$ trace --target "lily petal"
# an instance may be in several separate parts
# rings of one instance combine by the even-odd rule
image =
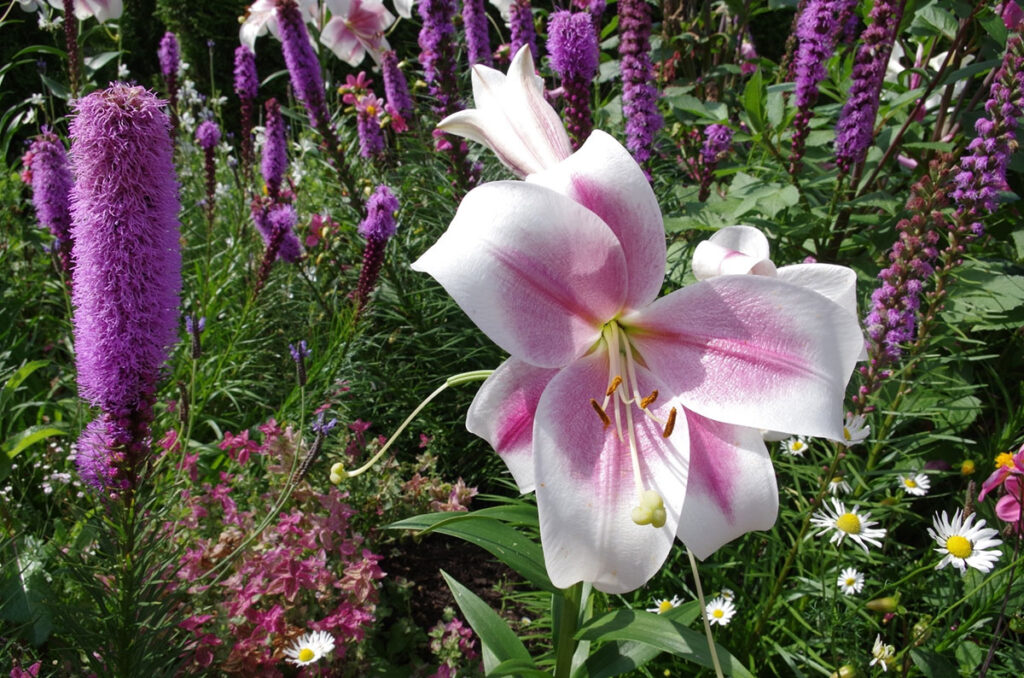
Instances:
[[[708,418],[747,427],[842,440],[843,404],[845,388],[864,341],[855,315],[814,291],[762,276],[734,275],[702,281],[661,298],[643,310],[620,319],[628,327],[629,337],[649,369],[666,382],[672,392],[690,409]]]
[[[494,69],[481,65],[473,66],[472,77],[475,108],[458,112],[443,119],[438,125],[439,129],[483,144],[495,152],[500,161],[522,177],[554,165],[572,154],[570,141],[558,114],[545,99],[543,80],[536,74],[530,50],[525,45],[514,57],[507,76]]]
[[[630,512],[639,502],[627,436],[620,440],[613,426],[606,429],[589,405],[589,398],[604,395],[608,378],[608,352],[600,349],[562,370],[545,389],[538,406],[534,434],[534,455],[541,534],[548,574],[555,586],[566,587],[580,581],[592,582],[597,589],[611,593],[623,593],[640,587],[656,573],[666,559],[673,542],[682,507],[687,475],[685,451],[688,445],[686,426],[677,424],[669,439],[663,439],[661,426],[634,410],[634,427],[644,488],[657,490],[664,503],[667,523],[661,528],[633,523]],[[649,372],[638,368],[639,387],[647,392],[660,386]],[[659,407],[651,407],[654,414],[664,419],[672,405],[679,406],[666,398]]]
[[[843,307],[853,315],[857,317],[856,273],[848,267],[829,264],[814,263],[790,265],[778,269],[778,279],[815,291]]]
[[[769,454],[759,431],[708,419],[688,410],[685,416],[690,438],[689,479],[677,535],[698,558],[704,559],[726,543],[750,531],[770,529],[774,525],[778,509],[778,493],[775,475]]]
[[[339,59],[352,66],[357,66],[363,61],[366,51],[365,47],[358,37],[340,17],[333,17],[324,28],[320,36],[320,42],[330,49]]]
[[[666,253],[664,224],[657,200],[643,171],[624,147],[608,134],[596,129],[580,149],[558,164],[527,177],[527,181],[548,187],[565,195],[597,214],[613,231],[622,245],[629,275],[629,287],[626,300],[627,308],[644,307],[656,298],[663,284]]]
[[[698,280],[705,280],[719,275],[734,274],[752,274],[770,276],[775,276],[775,266],[770,260],[768,240],[760,230],[749,226],[739,225],[722,228],[717,231],[708,239],[698,244],[693,256],[693,273]]]
[[[592,212],[554,191],[522,181],[491,182],[474,189],[464,198],[448,230],[412,266],[413,270],[430,273],[479,327],[506,352],[538,367],[563,367],[584,353],[598,339],[601,326],[621,310],[627,282],[626,264],[620,243],[608,226]]]
[[[532,492],[535,488],[534,476],[533,441],[534,418],[543,390],[557,373],[557,369],[538,368],[515,358],[510,358],[497,368],[479,389],[468,411],[466,425],[470,432],[487,440],[505,462],[522,493]]]

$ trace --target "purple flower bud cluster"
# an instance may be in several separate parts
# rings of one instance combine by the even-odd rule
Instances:
[[[284,175],[288,165],[285,124],[276,98],[271,98],[265,104],[265,137],[262,152],[261,170],[267,190],[267,194],[271,201],[276,202],[279,198]]]
[[[201,317],[196,320],[194,314],[185,314],[184,319],[186,333],[189,337],[190,341],[190,354],[192,359],[198,359],[201,355],[202,351],[201,342],[201,335],[205,329],[205,316]]]
[[[1018,120],[1024,113],[1024,48],[1020,35],[1013,35],[1008,39],[1005,57],[993,79],[985,106],[986,116],[978,119],[975,124],[977,135],[971,142],[953,173],[953,190],[949,193],[956,206],[956,213],[959,230],[969,237],[978,237],[984,232],[981,217],[997,210],[999,192],[1007,189],[1006,172],[1011,155],[1017,147],[1015,136]]]
[[[472,65],[480,63],[489,66],[493,64],[488,26],[488,20],[484,0],[463,0],[463,6],[462,15],[465,31],[469,62]]]
[[[168,355],[168,347],[176,342],[181,275],[179,205],[168,120],[161,100],[143,88],[117,84],[76,101],[77,114],[71,123],[71,156],[76,180],[71,196],[74,273],[72,293],[76,358],[80,394],[104,412],[110,449],[124,455],[117,472],[129,486],[134,486],[135,471],[146,450],[156,388]]]
[[[221,138],[221,132],[217,123],[211,120],[206,120],[199,125],[196,131],[196,140],[204,154],[205,186],[206,190],[205,209],[208,222],[212,223],[215,209],[216,177],[216,165],[215,158],[216,148]]]
[[[178,42],[174,33],[166,32],[160,41],[158,49],[158,59],[167,92],[171,123],[171,135],[176,134],[177,126],[178,84],[177,75],[180,62],[180,51]]]
[[[386,100],[406,121],[410,121],[414,111],[414,105],[409,90],[406,78],[400,69],[396,53],[392,50],[385,50],[381,56],[381,67]]]
[[[293,264],[302,258],[302,248],[294,228],[298,220],[297,213],[292,205],[285,203],[272,203],[268,201],[255,200],[253,204],[252,211],[255,224],[265,243],[264,255],[257,273],[254,289],[254,296],[258,294],[266,282],[273,263],[277,258]]]
[[[726,125],[720,124],[713,124],[706,127],[704,134],[705,138],[700,154],[701,165],[699,201],[704,202],[710,194],[710,188],[714,171],[719,163],[730,150],[734,131]]]
[[[591,14],[585,12],[573,13],[562,10],[550,15],[548,23],[548,40],[547,45],[551,66],[561,78],[565,101],[563,112],[567,128],[575,149],[579,148],[589,135],[593,126],[591,114],[591,83],[598,70],[599,62],[599,48]]]
[[[305,106],[312,125],[327,137],[325,130],[330,130],[330,120],[319,62],[312,48],[301,10],[294,0],[277,0],[277,15],[282,51],[296,96]]]
[[[870,14],[871,25],[861,34],[861,43],[856,54],[853,68],[851,89],[843,108],[836,129],[835,152],[837,163],[842,172],[849,172],[852,167],[863,161],[874,138],[874,129],[879,100],[888,62],[902,15],[904,3],[897,0],[876,0]]]
[[[620,68],[623,84],[622,102],[626,123],[627,147],[640,165],[646,163],[651,157],[654,134],[663,126],[663,119],[657,108],[658,91],[653,82],[653,66],[650,55],[650,36],[652,25],[649,5],[646,0],[619,0],[618,7],[620,38],[619,50],[620,58]]]
[[[795,118],[789,172],[796,173],[799,169],[813,108],[818,98],[818,85],[826,76],[826,63],[833,53],[841,29],[839,5],[848,0],[808,0],[798,18],[796,33],[797,45],[792,67],[795,84],[793,102],[797,110]]]
[[[355,107],[357,115],[357,130],[359,141],[361,158],[372,158],[383,154],[385,146],[380,121],[384,108],[384,102],[372,93],[368,93],[357,100]]]
[[[199,125],[196,132],[196,140],[200,147],[205,151],[213,151],[220,142],[221,138],[221,132],[217,123],[211,120],[206,120]]]
[[[98,492],[105,492],[116,487],[118,480],[118,468],[123,462],[123,453],[116,450],[111,443],[107,430],[107,424],[105,415],[101,415],[86,425],[78,440],[75,459],[76,467],[83,482]]]
[[[75,11],[75,0],[63,0],[64,16],[64,26],[66,53],[68,58],[68,70],[72,99],[79,94],[79,84],[81,80],[81,70],[78,41],[78,21]]]
[[[399,202],[390,189],[386,186],[379,186],[367,203],[367,217],[359,224],[358,231],[366,240],[362,266],[356,292],[356,311],[357,315],[362,311],[377,281],[383,262],[387,242],[398,229],[394,217],[400,206]]]
[[[443,116],[450,114],[462,108],[457,98],[456,65],[454,52],[455,36],[454,18],[456,9],[456,0],[421,0],[418,9],[422,22],[418,43],[421,50],[419,60],[424,70],[424,77],[436,102],[434,107],[437,114]]]
[[[72,243],[70,232],[71,226],[70,197],[73,180],[65,148],[57,136],[45,128],[41,135],[33,141],[23,159],[26,166],[26,176],[30,178],[33,191],[33,202],[40,224],[47,227],[56,240],[54,248],[58,255],[63,270],[69,274],[72,269],[71,247]]]
[[[296,366],[297,380],[300,387],[305,386],[307,382],[307,376],[305,364],[305,359],[312,355],[305,340],[301,340],[298,345],[293,344],[289,344],[289,350],[292,358]]]
[[[259,81],[256,69],[254,52],[244,45],[239,45],[236,49],[234,55],[234,90],[240,101],[241,135],[241,152],[243,171],[248,181],[253,160],[253,153],[252,132],[254,107],[258,94]]]
[[[523,45],[529,45],[535,64],[539,61],[539,54],[537,46],[536,31],[533,19],[532,8],[530,0],[511,0],[509,7],[510,54],[515,55]]]

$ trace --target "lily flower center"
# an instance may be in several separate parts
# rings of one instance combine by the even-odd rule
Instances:
[[[674,430],[676,411],[674,407],[669,411],[666,419],[662,420],[651,412],[649,408],[659,396],[657,389],[646,395],[640,393],[633,349],[624,330],[616,321],[611,321],[602,331],[602,339],[606,344],[609,355],[609,383],[602,401],[592,398],[590,403],[606,429],[614,426],[615,435],[629,446],[633,473],[638,497],[638,505],[632,509],[631,518],[638,525],[651,525],[656,528],[663,527],[667,519],[663,501],[657,491],[645,487],[640,467],[637,439],[634,426],[635,411],[662,425],[662,436],[667,439]]]
[[[970,541],[965,537],[958,535],[953,535],[948,538],[946,542],[946,548],[949,553],[955,557],[964,559],[970,556],[973,550]]]
[[[847,512],[839,516],[836,521],[836,527],[843,532],[850,534],[859,534],[861,531],[861,522],[858,516],[852,513]]]

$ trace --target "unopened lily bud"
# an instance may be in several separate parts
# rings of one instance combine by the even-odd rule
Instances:
[[[875,599],[866,603],[866,607],[870,610],[877,612],[889,613],[897,611],[899,604],[899,595]]]
[[[842,666],[836,671],[830,674],[830,678],[856,678],[858,675],[857,669],[851,665],[847,664]]]

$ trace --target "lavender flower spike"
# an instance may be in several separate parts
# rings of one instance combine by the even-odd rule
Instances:
[[[514,55],[525,45],[529,46],[532,57],[536,61],[539,57],[536,39],[536,30],[534,24],[530,0],[511,0],[508,7],[511,38],[510,45],[510,53]]]
[[[409,90],[406,78],[400,69],[396,53],[392,50],[385,50],[381,56],[381,67],[385,90],[385,100],[393,106],[406,121],[410,123],[414,110],[414,105]]]
[[[283,55],[296,96],[306,108],[311,122],[321,133],[330,126],[330,118],[327,106],[319,62],[312,48],[301,10],[294,0],[277,0],[277,16]]]
[[[903,11],[904,3],[897,0],[877,0],[870,14],[871,25],[862,33],[860,46],[855,57],[851,88],[837,124],[835,146],[837,164],[842,172],[847,172],[855,165],[863,161],[874,138],[874,126],[886,69]]]
[[[835,48],[842,26],[838,11],[845,0],[809,0],[798,18],[796,32],[797,46],[792,68],[795,81],[793,102],[797,109],[795,117],[789,173],[796,173],[799,169],[813,108],[818,98],[818,86],[827,74],[825,65]]]
[[[366,246],[364,250],[362,269],[360,273],[356,294],[357,315],[362,311],[378,278],[383,261],[387,242],[394,234],[397,228],[394,217],[400,206],[398,200],[387,186],[379,186],[367,203],[367,216],[359,225],[358,232],[366,238]]]
[[[566,121],[566,127],[573,141],[573,149],[578,149],[590,134],[593,127],[590,108],[591,92],[591,81],[598,71],[599,61],[599,48],[591,14],[587,12],[575,13],[560,11],[549,16],[547,45],[552,67],[562,80],[565,100],[564,114]]]
[[[463,7],[462,14],[470,65],[481,63],[489,66],[493,64],[488,27],[488,22],[484,0],[463,0]]]
[[[618,4],[620,27],[620,67],[623,83],[623,110],[626,120],[627,147],[637,162],[643,164],[649,160],[652,152],[653,136],[663,126],[663,120],[657,108],[658,91],[653,83],[653,65],[651,60],[649,39],[652,27],[649,5],[646,0],[620,0]]]
[[[58,254],[62,269],[69,274],[72,268],[70,231],[71,225],[70,205],[69,201],[73,180],[64,146],[53,132],[45,130],[42,134],[32,142],[24,159],[26,166],[26,177],[30,178],[33,191],[33,201],[40,224],[47,227],[56,240],[54,248]]]
[[[250,174],[253,157],[252,129],[254,106],[258,93],[259,82],[255,64],[255,56],[251,49],[244,45],[240,45],[235,49],[234,62],[234,89],[241,103],[241,151],[243,170],[247,180]]]
[[[705,140],[700,153],[701,167],[699,200],[703,202],[710,195],[710,187],[714,171],[721,160],[729,151],[733,136],[733,130],[726,125],[718,124],[711,124],[705,130]]]
[[[265,104],[265,141],[263,146],[261,168],[268,196],[272,201],[276,201],[279,195],[285,171],[287,167],[287,147],[284,122],[276,98],[271,98]]]
[[[180,63],[180,51],[178,42],[174,33],[166,32],[160,42],[158,50],[158,58],[168,95],[169,107],[171,118],[171,126],[172,134],[177,128],[177,99],[178,87],[177,74]]]
[[[206,214],[208,222],[212,223],[215,207],[216,177],[215,152],[221,138],[220,128],[215,122],[208,120],[200,124],[196,132],[196,140],[204,154],[204,166],[206,186]]]

